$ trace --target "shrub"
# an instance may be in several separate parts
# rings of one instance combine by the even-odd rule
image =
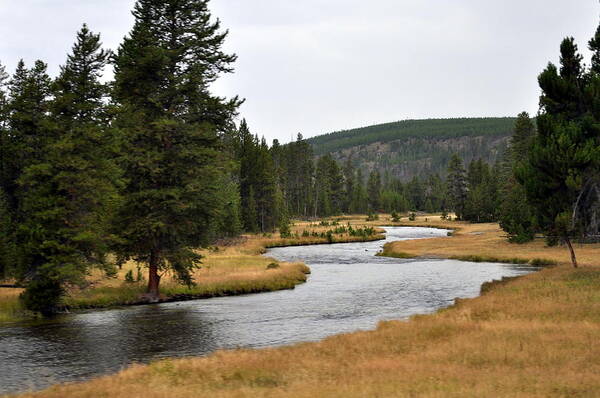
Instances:
[[[116,265],[107,265],[104,269],[107,277],[110,278],[116,278],[118,275],[118,269]]]
[[[338,226],[333,230],[334,234],[341,235],[342,235],[348,232],[347,228],[343,226]]]
[[[412,212],[409,215],[409,220],[411,221],[415,221],[416,219],[416,213]]]
[[[131,270],[129,270],[125,275],[125,282],[128,283],[134,283],[133,271]]]
[[[329,243],[333,243],[334,242],[333,233],[330,229],[326,234],[327,240]]]
[[[284,216],[280,222],[279,229],[281,239],[282,238],[290,238],[292,235],[289,220],[285,217]]]
[[[137,270],[136,281],[139,282],[143,281],[144,279],[140,266],[139,268],[138,266]]]
[[[60,299],[63,293],[63,289],[59,281],[49,278],[41,278],[30,281],[25,291],[21,294],[20,298],[24,306],[31,311],[38,312],[45,316],[56,313]]]
[[[369,213],[367,218],[366,221],[375,221],[379,220],[379,215],[374,213]]]

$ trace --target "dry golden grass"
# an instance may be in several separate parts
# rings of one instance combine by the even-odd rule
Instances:
[[[375,331],[336,336],[320,342],[266,350],[243,350],[220,352],[205,358],[160,361],[147,366],[136,365],[118,374],[80,384],[57,386],[43,392],[24,396],[50,398],[77,397],[177,398],[182,397],[416,397],[600,397],[600,267],[591,267],[575,270],[568,267],[555,267],[506,283],[498,284],[482,297],[470,300],[461,300],[456,306],[433,315],[413,317],[409,322],[398,321],[381,323]]]
[[[526,262],[533,259],[547,259],[562,264],[570,264],[570,255],[567,247],[547,247],[542,239],[524,244],[512,244],[507,241],[506,234],[496,223],[478,224],[471,224],[453,221],[442,221],[439,216],[428,216],[429,224],[449,229],[456,229],[451,238],[441,238],[422,240],[394,242],[386,245],[385,253],[391,255],[403,255],[419,257],[466,258],[470,256],[497,261],[515,262],[513,260],[522,260]],[[574,245],[579,264],[583,266],[598,265],[600,258],[600,244],[588,244],[584,245]],[[429,225],[423,222],[425,217],[420,217],[414,222],[403,221],[402,225]]]
[[[0,288],[0,324],[18,319],[27,316],[31,316],[31,314],[28,314],[22,307],[18,299],[19,295],[22,293],[23,289],[5,288]]]

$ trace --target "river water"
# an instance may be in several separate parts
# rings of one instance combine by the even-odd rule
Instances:
[[[238,348],[258,348],[319,340],[334,334],[375,328],[379,320],[404,319],[415,314],[430,313],[452,304],[456,297],[465,298],[478,296],[482,283],[508,276],[517,276],[532,272],[533,268],[502,264],[461,262],[452,260],[410,260],[375,257],[385,242],[446,236],[448,231],[424,228],[387,228],[387,237],[385,241],[271,249],[268,255],[282,261],[302,261],[309,265],[312,271],[309,281],[293,290],[242,296],[69,314],[41,324],[26,324],[0,328],[0,394],[40,389],[56,383],[83,380],[104,374],[116,372],[133,363],[144,363],[162,358],[205,355],[219,349]]]

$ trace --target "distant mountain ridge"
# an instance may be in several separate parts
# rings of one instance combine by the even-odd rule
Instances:
[[[511,117],[500,118],[468,118],[409,120],[383,124],[336,132],[311,138],[307,140],[313,147],[315,154],[319,156],[329,153],[339,161],[344,162],[350,157],[355,165],[369,172],[377,168],[383,175],[387,174],[405,181],[409,180],[416,176],[427,176],[435,173],[445,175],[448,162],[453,153],[457,153],[467,162],[480,158],[489,163],[494,163],[498,160],[508,144],[516,119]]]

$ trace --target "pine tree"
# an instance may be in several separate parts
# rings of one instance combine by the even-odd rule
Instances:
[[[275,166],[265,139],[263,138],[258,149],[258,154],[257,163],[252,166],[256,169],[257,177],[255,188],[259,217],[259,221],[261,232],[271,232],[277,227],[279,218],[279,213],[277,198],[277,177],[275,173]]]
[[[7,167],[7,159],[13,155],[8,152],[9,130],[9,118],[7,86],[9,77],[5,70],[4,66],[0,64],[0,281],[8,276],[10,270],[16,261],[14,239],[13,233],[14,229],[13,219],[7,198],[4,192],[4,187],[9,176],[5,167]]]
[[[347,159],[343,168],[343,177],[345,182],[344,193],[344,198],[343,211],[348,214],[352,212],[352,201],[355,188],[356,184],[356,174],[351,155]]]
[[[466,172],[464,168],[462,159],[456,154],[454,154],[448,166],[447,189],[447,195],[450,208],[455,212],[457,219],[463,219],[464,215],[467,197],[467,187]]]
[[[247,232],[252,232],[254,233],[259,231],[258,216],[258,207],[256,202],[254,188],[250,186],[247,194],[246,203],[244,209],[244,216],[245,220],[244,227]]]
[[[588,104],[585,98],[591,83],[594,79],[593,65],[591,75],[584,70],[582,59],[573,38],[566,38],[561,45],[561,66],[559,71],[555,65],[549,64],[538,80],[543,93],[540,100],[541,110],[537,120],[538,132],[528,157],[528,161],[517,170],[517,177],[525,188],[529,202],[533,205],[539,225],[546,234],[548,243],[555,244],[561,239],[570,249],[573,266],[577,268],[577,261],[571,239],[581,233],[586,220],[577,216],[578,200],[584,191],[589,176],[597,175],[600,156],[600,148],[598,140],[600,123],[594,113],[597,94],[592,94]]]
[[[17,214],[19,189],[18,180],[27,166],[41,157],[45,147],[51,138],[50,120],[48,119],[51,80],[47,73],[47,65],[41,61],[36,61],[33,68],[27,69],[22,59],[18,64],[15,72],[8,84],[9,92],[9,99],[6,105],[6,111],[8,122],[7,133],[3,136],[2,151],[8,156],[3,156],[0,160],[2,167],[1,184],[4,191],[10,212],[15,215],[15,222],[19,221],[21,217]]]
[[[4,66],[0,63],[0,139],[4,140],[8,131],[9,112],[8,105],[8,95],[7,90],[8,88],[9,76]],[[4,155],[1,151],[0,154]],[[0,141],[0,145],[3,141]],[[0,147],[0,152],[2,149]],[[1,167],[1,161],[0,164]]]
[[[42,159],[45,154],[45,149],[52,136],[49,117],[50,79],[46,72],[46,64],[37,60],[33,68],[27,69],[22,59],[18,64],[15,72],[8,84],[9,97],[5,104],[5,117],[2,139],[2,148],[0,184],[5,225],[3,227],[4,240],[8,243],[5,253],[11,263],[12,276],[20,280],[25,281],[35,276],[36,271],[44,262],[44,258],[35,254],[37,247],[31,245],[31,241],[37,237],[20,232],[20,224],[28,220],[28,215],[24,211],[24,201],[28,190],[19,184],[27,169]]]
[[[517,117],[513,134],[510,143],[510,155],[513,163],[519,163],[526,160],[530,149],[533,143],[535,136],[535,125],[533,120],[532,120],[527,112],[522,112]]]
[[[526,161],[535,138],[535,125],[527,113],[523,112],[518,116],[511,142],[501,172],[502,186],[500,190],[500,202],[498,211],[499,215],[500,225],[508,234],[510,242],[523,243],[533,240],[536,232],[536,223],[534,215],[534,211],[528,203],[524,186],[518,182],[515,176],[516,170]]]
[[[331,163],[335,161],[330,157],[332,156],[328,154],[319,158],[316,165],[315,176],[315,184],[313,189],[315,194],[314,207],[314,217],[327,217],[335,214],[334,194],[333,189],[330,171],[331,171]]]
[[[23,219],[19,227],[22,245],[27,249],[27,258],[32,260],[28,272],[30,282],[24,296],[26,304],[33,310],[50,311],[58,298],[52,301],[45,289],[53,285],[52,291],[60,291],[64,284],[82,281],[90,264],[104,264],[104,255],[108,252],[107,227],[107,217],[116,202],[116,186],[119,176],[119,171],[114,162],[113,140],[108,131],[108,120],[105,103],[108,92],[107,87],[100,81],[102,72],[108,61],[109,53],[102,50],[99,35],[94,34],[84,25],[78,34],[76,43],[52,88],[54,98],[50,103],[52,127],[52,140],[48,141],[37,158],[24,171],[18,182],[24,190],[19,198]]]
[[[16,248],[14,240],[13,222],[6,198],[1,188],[0,189],[0,281],[15,274],[14,269],[17,259],[16,254]]]
[[[246,231],[251,232],[271,232],[277,227],[279,218],[279,203],[276,197],[278,188],[278,177],[271,152],[264,138],[259,141],[258,137],[251,134],[246,121],[242,120],[238,133],[240,141],[240,192],[243,212],[242,213],[243,223]]]
[[[257,181],[256,171],[255,166],[258,160],[258,144],[255,137],[251,133],[245,119],[242,119],[238,132],[239,142],[239,153],[238,157],[240,165],[240,191],[242,211],[242,222],[244,230],[250,232],[258,232],[258,213],[256,201],[255,188]]]
[[[418,177],[415,176],[410,182],[406,185],[407,197],[411,204],[412,210],[425,210],[425,188]]]
[[[431,204],[431,208],[428,209],[426,205],[426,211],[433,213],[442,211],[447,208],[446,201],[446,190],[444,181],[440,177],[439,175],[435,174],[428,177],[427,183],[426,194],[427,199]]]
[[[345,202],[345,181],[341,170],[337,162],[331,157],[329,157],[328,173],[331,192],[332,208],[332,215],[338,215],[342,213],[344,208]]]
[[[356,181],[354,185],[354,190],[352,196],[352,201],[351,206],[350,213],[355,214],[365,214],[368,210],[368,199],[366,189],[364,185],[364,180],[362,170],[358,168],[356,176]]]
[[[218,183],[219,191],[218,195],[219,201],[222,205],[219,214],[216,219],[217,226],[215,233],[215,237],[233,237],[237,236],[242,232],[241,213],[241,202],[239,189],[239,185],[234,179],[232,175],[222,175],[222,181]]]
[[[478,223],[485,222],[492,222],[497,220],[498,192],[498,188],[497,169],[492,169],[481,159],[470,162],[467,177],[468,189],[463,218],[464,220]]]
[[[285,151],[283,157],[282,167],[285,173],[283,190],[287,201],[287,207],[292,215],[307,217],[311,216],[311,208],[314,212],[314,201],[313,182],[314,172],[313,151],[311,145],[306,142],[301,134],[298,134],[296,141],[285,146]]]
[[[370,173],[367,185],[368,204],[370,212],[377,212],[381,210],[381,194],[382,188],[381,177],[379,171],[375,170]]]
[[[224,53],[221,48],[228,33],[221,30],[219,21],[212,22],[207,0],[138,0],[133,11],[135,23],[131,32],[121,45],[115,57],[115,98],[121,108],[118,125],[126,136],[123,164],[128,183],[124,191],[124,201],[115,224],[124,242],[118,250],[121,254],[147,264],[149,269],[148,298],[153,301],[159,298],[160,270],[173,270],[180,280],[188,284],[193,283],[191,272],[199,263],[200,257],[192,250],[208,242],[210,227],[219,213],[218,192],[225,161],[218,135],[227,130],[240,102],[237,97],[229,100],[213,96],[208,88],[221,74],[231,72],[236,56]]]

